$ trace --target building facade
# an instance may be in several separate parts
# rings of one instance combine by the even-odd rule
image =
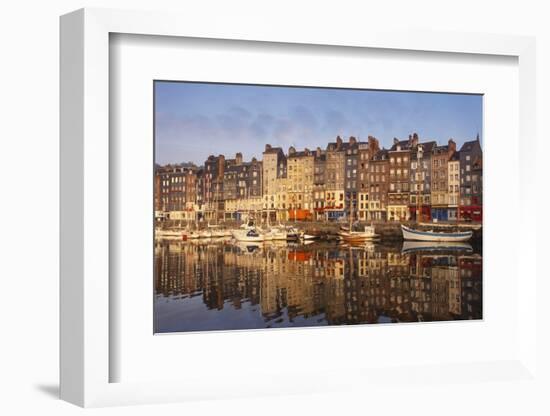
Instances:
[[[279,147],[266,146],[261,160],[244,161],[241,153],[236,153],[234,158],[210,155],[200,167],[190,163],[161,166],[155,165],[154,192],[155,216],[157,220],[171,219],[215,221],[222,220],[243,220],[243,215],[254,212],[255,218],[270,222],[312,220],[321,221],[352,220],[367,221],[482,221],[483,174],[482,152],[479,139],[467,142],[457,152],[455,143],[452,139],[440,147],[435,141],[420,142],[416,133],[403,140],[395,139],[391,148],[381,150],[377,139],[371,136],[364,143],[351,136],[346,143],[339,136],[324,149],[300,150],[290,147],[287,154]]]
[[[410,220],[420,222],[431,222],[431,188],[432,166],[432,161],[431,157],[433,149],[437,143],[431,140],[430,142],[418,143],[411,148],[410,180],[410,201],[409,206]]]
[[[315,154],[308,149],[299,152],[290,146],[287,159],[287,186],[288,214],[290,220],[301,220],[313,218],[314,164]]]
[[[282,182],[281,179],[285,179],[287,166],[286,158],[281,147],[273,147],[267,144],[263,153],[262,165],[263,201],[263,215],[273,221],[286,219],[285,214],[286,209],[281,209],[282,204],[286,205],[286,201],[281,201],[280,198],[284,193],[280,188]]]
[[[434,147],[432,154],[432,176],[431,191],[432,213],[432,221],[447,221],[448,219],[449,200],[448,175],[448,163],[456,150],[456,144],[451,138],[447,145]]]
[[[330,142],[326,149],[326,174],[325,195],[326,199],[325,204],[325,208],[328,220],[336,220],[345,217],[345,179],[345,153],[343,147],[343,140],[338,136],[335,142]]]
[[[314,219],[320,221],[328,219],[325,210],[326,194],[325,196],[326,186],[326,154],[318,147],[315,152],[314,163],[313,193],[313,203]]]
[[[460,150],[460,188],[459,211],[459,220],[474,221],[480,222],[482,219],[482,194],[483,196],[482,173],[482,151],[478,135],[476,140],[465,142]]]
[[[411,148],[417,145],[418,136],[409,136],[409,140],[402,140],[394,139],[394,143],[388,152],[390,163],[388,200],[387,211],[387,219],[390,221],[404,221],[410,218],[409,208],[410,194],[410,178]]]
[[[451,157],[448,163],[448,221],[458,221],[458,208],[460,197],[460,152],[455,152]]]
[[[389,186],[389,173],[390,169],[389,154],[388,150],[383,149],[375,153],[369,164],[369,200],[368,219],[381,221],[387,219],[388,190]]]

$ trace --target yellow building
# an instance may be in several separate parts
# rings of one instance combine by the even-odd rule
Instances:
[[[314,154],[307,149],[301,152],[297,152],[293,147],[290,147],[287,159],[287,188],[288,208],[293,212],[306,211],[313,214],[313,194]]]
[[[367,191],[363,192],[359,192],[358,195],[358,216],[359,220],[367,220],[369,216],[368,217],[369,207],[369,195]]]
[[[460,195],[459,188],[460,190],[460,160],[459,153],[455,152],[451,158],[448,163],[448,219],[451,221],[458,219],[458,206]]]

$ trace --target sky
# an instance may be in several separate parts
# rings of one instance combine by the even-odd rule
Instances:
[[[305,146],[311,150],[319,146],[323,149],[339,135],[346,141],[352,136],[365,141],[369,135],[376,137],[382,147],[390,148],[394,137],[404,139],[414,132],[418,133],[421,141],[434,140],[443,145],[452,137],[459,148],[465,141],[474,140],[478,132],[482,141],[482,95],[313,88],[155,81],[155,162],[161,164],[191,162],[201,166],[209,155],[223,154],[228,158],[233,158],[236,152],[242,152],[245,162],[254,157],[261,159],[266,143],[282,147],[286,154],[290,145],[301,151]]]

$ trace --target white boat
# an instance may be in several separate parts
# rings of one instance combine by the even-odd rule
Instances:
[[[198,232],[199,239],[200,238],[212,238],[212,232],[209,230],[202,230]]]
[[[287,230],[283,227],[273,227],[264,233],[264,238],[266,241],[275,240],[285,240],[286,242],[288,235]]]
[[[199,233],[196,231],[186,230],[184,233],[187,239],[196,239],[200,238]]]
[[[184,232],[180,230],[168,230],[156,229],[155,232],[155,237],[160,238],[183,238]]]
[[[210,238],[218,238],[231,237],[231,232],[230,230],[226,230],[222,228],[218,225],[212,225],[208,224],[208,230],[210,233]]]
[[[409,240],[403,242],[402,253],[427,252],[436,252],[459,251],[472,252],[473,250],[472,246],[468,243],[462,242],[456,242],[452,241],[448,242],[444,241],[413,241]]]
[[[301,232],[300,238],[304,240],[313,240],[317,238],[319,238],[315,235],[308,234],[303,232],[302,234]]]
[[[243,242],[264,242],[264,235],[255,228],[250,228],[248,229],[242,229],[232,230],[232,236],[235,240]]]
[[[296,240],[300,239],[301,232],[296,228],[291,226],[286,226],[288,227],[283,226],[281,227],[285,228],[287,235],[287,240]]]
[[[236,229],[231,231],[232,236],[235,240],[243,242],[262,242],[265,240],[264,235],[261,230],[256,227],[253,220],[249,219],[246,223],[241,225],[240,229]]]
[[[345,241],[350,242],[361,242],[376,239],[380,236],[375,233],[375,228],[372,226],[365,226],[363,231],[355,231],[348,229],[343,229],[338,232],[339,238]]]
[[[211,230],[210,232],[211,238],[224,238],[227,236],[224,230]]]
[[[426,231],[416,230],[411,228],[404,225],[401,225],[403,236],[405,240],[425,241],[434,242],[459,242],[468,241],[472,237],[473,233],[472,231],[446,232]]]

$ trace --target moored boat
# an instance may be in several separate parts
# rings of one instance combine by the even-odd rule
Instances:
[[[317,235],[309,234],[302,232],[300,236],[301,239],[304,240],[314,240],[318,238],[318,236]]]
[[[376,239],[380,236],[375,233],[375,228],[372,226],[365,226],[363,231],[354,231],[350,229],[343,229],[338,232],[339,238],[348,242],[359,242]]]
[[[259,232],[255,227],[250,229],[242,229],[232,230],[232,235],[235,240],[245,242],[264,242],[264,235]]]
[[[174,239],[175,238],[179,239],[184,238],[185,233],[181,230],[170,230],[156,229],[155,232],[155,237],[158,238],[170,238]]]
[[[265,234],[261,232],[261,230],[255,226],[254,220],[250,219],[246,223],[241,225],[240,229],[235,229],[231,231],[232,236],[235,240],[243,242],[263,242],[265,239]]]
[[[264,239],[268,241],[271,240],[287,240],[287,230],[283,227],[273,227],[264,233]]]
[[[443,232],[430,230],[428,231],[417,230],[406,226],[402,224],[401,227],[404,239],[407,240],[423,241],[434,242],[461,242],[468,241],[472,237],[473,233],[472,231]]]

